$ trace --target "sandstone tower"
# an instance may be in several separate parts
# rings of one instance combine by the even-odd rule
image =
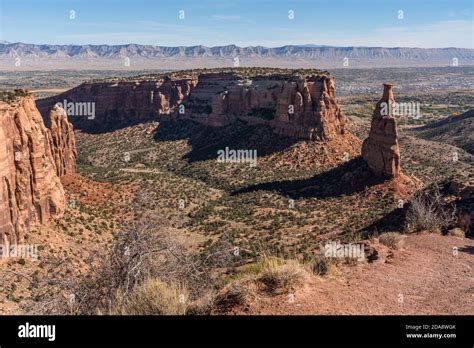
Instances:
[[[394,178],[399,177],[401,173],[400,166],[400,152],[398,140],[397,123],[392,111],[395,101],[392,89],[393,85],[388,83],[384,87],[383,95],[377,104],[373,114],[369,136],[363,143],[362,151],[362,155],[372,172],[379,177],[388,178]]]

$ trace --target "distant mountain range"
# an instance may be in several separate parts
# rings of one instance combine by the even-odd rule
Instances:
[[[92,63],[105,60],[134,59],[142,65],[150,64],[165,68],[170,65],[185,61],[185,65],[206,67],[228,65],[232,64],[234,59],[238,56],[242,66],[265,64],[272,66],[288,67],[292,65],[296,67],[359,67],[406,66],[451,66],[455,61],[459,65],[474,65],[474,50],[463,48],[433,48],[429,49],[396,47],[397,48],[371,47],[341,47],[310,45],[288,45],[280,47],[270,48],[259,46],[240,47],[235,45],[209,47],[200,45],[187,47],[183,46],[173,47],[132,44],[120,45],[59,45],[41,44],[9,43],[1,42],[0,47],[0,60],[4,61],[16,58],[24,58],[35,62],[48,61],[54,61],[59,64],[71,63],[77,60],[81,62],[88,61]]]

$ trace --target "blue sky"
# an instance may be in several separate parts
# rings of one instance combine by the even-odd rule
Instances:
[[[241,46],[253,46],[258,45],[274,47],[290,44],[310,44],[344,46],[425,47],[460,47],[473,48],[473,0],[272,0],[116,0],[0,0],[0,40],[15,42],[61,44],[120,44],[133,43],[172,46],[187,46],[200,44],[210,46],[233,44]],[[184,10],[185,19],[179,19],[179,10]],[[70,19],[70,11],[75,11],[75,19]],[[289,11],[294,11],[294,19],[289,19]],[[403,11],[403,19],[399,19],[399,11]]]

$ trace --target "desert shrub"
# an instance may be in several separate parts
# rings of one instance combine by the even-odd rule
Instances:
[[[150,220],[146,221],[126,223],[116,235],[111,249],[108,255],[93,255],[85,261],[88,267],[88,271],[85,275],[63,281],[59,286],[66,292],[74,296],[74,303],[59,303],[59,313],[70,312],[77,314],[108,314],[115,307],[115,303],[118,299],[123,303],[137,287],[149,279],[157,278],[162,274],[164,282],[170,280],[168,269],[172,258],[162,253],[175,247],[165,227],[157,227],[156,221]],[[117,293],[121,296],[116,299]]]
[[[270,257],[266,256],[261,256],[254,262],[241,266],[237,268],[235,273],[229,277],[225,279],[225,283],[229,283],[240,279],[249,278],[254,278],[260,275],[270,268],[282,264],[285,260],[275,257]]]
[[[321,277],[326,276],[337,275],[338,271],[337,267],[341,260],[327,257],[323,255],[319,255],[313,258],[309,264],[311,270],[313,274]],[[350,262],[350,260],[342,260],[346,262]]]
[[[388,232],[381,235],[380,234],[379,241],[380,243],[390,248],[395,250],[399,249],[402,245],[403,241],[403,237],[400,233],[396,232]]]
[[[268,292],[275,294],[288,293],[298,287],[302,286],[305,282],[306,271],[303,268],[299,263],[293,260],[288,260],[283,264],[279,264],[276,262],[267,264],[268,266],[257,279],[258,282],[263,284]]]
[[[13,91],[6,91],[4,90],[0,91],[0,101],[6,102],[6,103],[10,104],[16,101],[18,97],[24,97],[30,94],[27,90],[20,89],[16,89]]]
[[[115,302],[112,314],[131,315],[182,315],[186,314],[186,304],[188,296],[188,290],[182,286],[174,284],[168,284],[156,279],[148,279],[143,283],[136,286],[127,297],[120,291],[115,297]]]
[[[261,254],[255,262],[244,266],[239,267],[236,274],[229,278],[227,284],[218,292],[213,303],[213,312],[225,312],[234,307],[245,306],[254,301],[258,296],[261,291],[271,295],[286,294],[304,285],[307,280],[308,275],[307,266],[294,259],[285,259],[265,254]]]
[[[255,284],[251,278],[247,278],[238,280],[237,280],[225,286],[216,296],[214,300],[213,305],[214,309],[218,311],[218,312],[225,311],[237,306],[242,306],[251,303],[256,297],[256,289]]]
[[[312,272],[316,275],[323,276],[327,274],[329,270],[330,266],[330,261],[327,257],[321,256],[320,257],[316,257],[312,262]]]
[[[435,189],[430,192],[419,192],[413,196],[408,209],[406,217],[406,227],[407,231],[421,231],[425,230],[433,232],[438,232],[454,223],[456,219],[456,208],[449,209],[443,206],[441,195],[438,189]]]
[[[186,314],[189,315],[208,315],[212,312],[216,298],[216,292],[214,289],[210,289],[203,293],[195,300],[188,304]]]
[[[218,284],[218,269],[232,267],[234,261],[233,246],[227,235],[220,238],[207,249],[205,254],[193,253],[186,249],[169,227],[165,218],[149,216],[141,216],[136,221],[124,222],[120,230],[116,234],[110,250],[107,254],[92,254],[85,262],[88,270],[76,277],[49,279],[49,283],[54,285],[54,289],[50,292],[56,303],[43,313],[108,314],[115,312],[133,310],[134,301],[139,301],[138,295],[145,296],[143,292],[153,286],[142,287],[151,280],[158,279],[165,284],[179,284],[184,289],[189,289],[187,303],[195,303],[196,307],[201,297],[214,290]],[[57,296],[60,292],[64,296]]]
[[[465,236],[465,232],[460,228],[457,227],[450,230],[449,229],[448,235],[457,237],[464,238]]]

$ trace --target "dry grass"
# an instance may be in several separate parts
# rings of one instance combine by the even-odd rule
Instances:
[[[242,307],[250,304],[258,298],[259,294],[274,295],[288,294],[305,285],[311,275],[306,266],[296,260],[273,257],[263,254],[257,261],[251,264],[241,267],[238,271],[232,278],[228,279],[228,283],[217,295],[214,302],[214,308],[216,312],[225,312],[235,307]]]
[[[187,308],[186,315],[207,315],[211,314],[216,300],[216,294],[215,290],[209,290],[203,294],[196,300],[190,303]]]
[[[465,232],[460,228],[454,228],[450,230],[449,229],[448,235],[457,237],[462,238],[466,237],[465,236]]]
[[[267,267],[257,279],[256,279],[259,283],[264,285],[266,291],[272,294],[285,294],[290,292],[303,285],[307,278],[308,273],[301,264],[294,260],[287,260],[283,264],[279,264],[279,262],[269,262]]]
[[[215,299],[213,304],[218,312],[222,311],[224,312],[234,307],[243,306],[249,304],[256,299],[257,295],[256,287],[254,282],[252,278],[249,277],[244,279],[240,279],[230,283],[223,288],[217,295]]]
[[[136,286],[130,294],[126,297],[119,293],[116,297],[116,301],[115,308],[111,309],[113,314],[128,315],[182,315],[186,314],[188,293],[187,289],[182,286],[174,284],[167,284],[157,279],[150,279]]]
[[[403,244],[403,237],[400,233],[396,232],[388,232],[381,235],[380,234],[379,241],[380,243],[390,248],[391,249],[397,250],[401,248]]]

